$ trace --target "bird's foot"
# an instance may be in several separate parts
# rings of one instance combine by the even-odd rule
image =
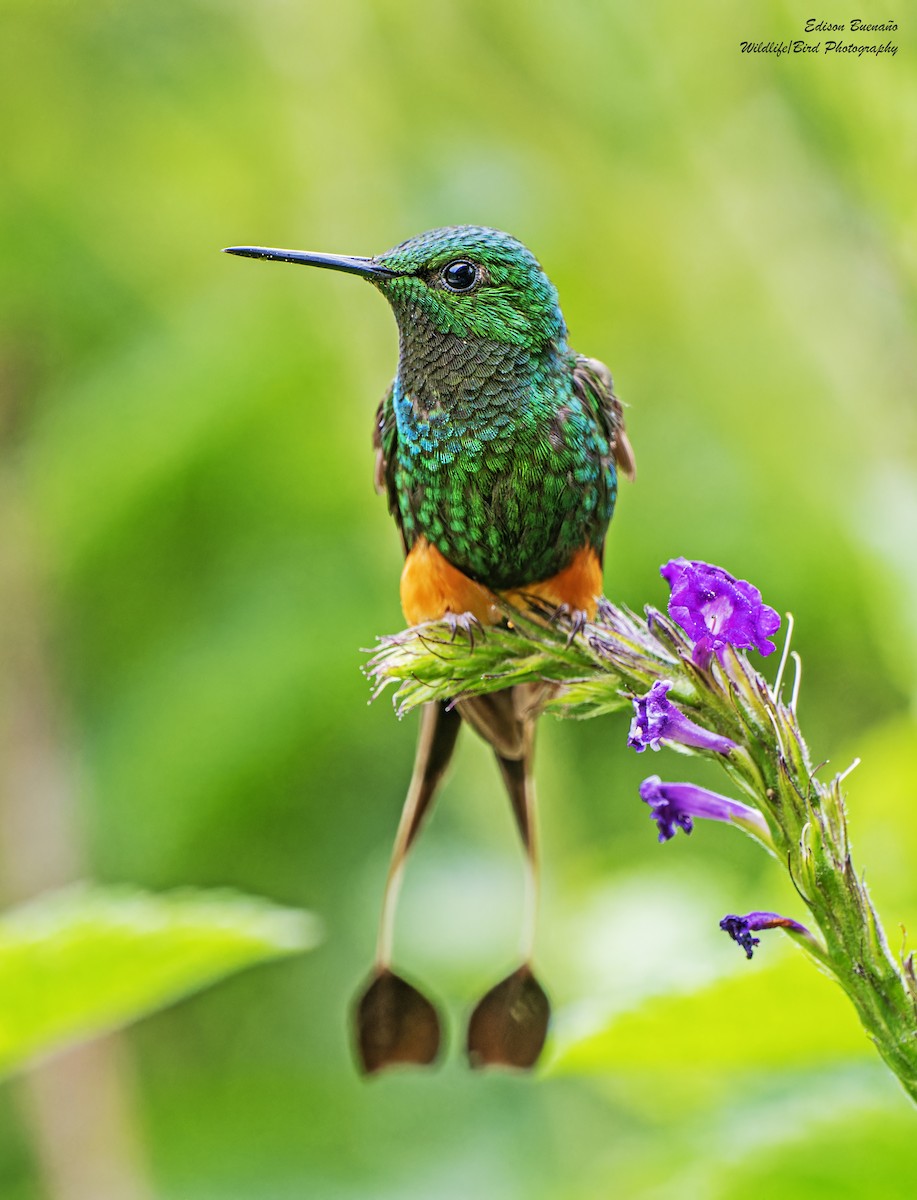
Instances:
[[[567,626],[569,630],[567,642],[568,647],[577,635],[582,632],[588,622],[588,614],[584,609],[574,608],[564,602],[554,610],[550,618],[552,624]]]
[[[468,1026],[467,1051],[470,1064],[473,1068],[497,1066],[526,1070],[534,1067],[543,1049],[550,1017],[550,1005],[546,994],[526,963],[489,991],[474,1009]]]
[[[358,999],[354,1012],[356,1052],[362,1071],[368,1075],[399,1065],[431,1065],[439,1053],[441,1037],[440,1018],[434,1005],[413,986],[386,967],[378,967],[367,986]]]
[[[447,610],[444,620],[450,630],[450,641],[454,642],[459,633],[463,633],[467,638],[470,650],[474,650],[476,633],[483,639],[485,635],[484,627],[479,619],[472,612],[455,613]]]

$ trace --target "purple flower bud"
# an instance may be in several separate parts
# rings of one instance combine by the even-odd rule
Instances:
[[[661,740],[676,742],[685,746],[727,754],[735,747],[735,743],[725,737],[709,732],[691,720],[666,698],[672,684],[667,681],[656,681],[645,696],[633,698],[634,712],[627,744],[642,753],[647,747],[659,751]]]
[[[760,939],[753,936],[753,932],[778,928],[783,928],[803,936],[809,940],[814,941],[812,934],[806,927],[791,919],[772,912],[752,912],[742,916],[732,914],[724,917],[720,922],[720,928],[742,947],[748,960],[753,957],[753,948],[759,944]]]
[[[723,569],[701,562],[678,558],[671,561],[661,568],[661,573],[672,588],[667,612],[680,625],[694,642],[692,657],[697,666],[706,667],[715,652],[721,657],[723,649],[727,644],[737,648],[755,648],[763,655],[771,654],[775,647],[769,638],[779,628],[780,618],[776,611],[762,602],[760,591],[748,582],[736,579]]]
[[[770,834],[766,823],[760,813],[746,805],[690,783],[663,783],[659,776],[650,776],[639,787],[640,797],[650,806],[652,818],[656,821],[659,832],[659,841],[664,842],[672,838],[677,826],[689,835],[693,828],[693,818],[698,817],[739,824],[769,842]]]

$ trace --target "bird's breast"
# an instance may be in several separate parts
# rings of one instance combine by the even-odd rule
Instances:
[[[420,414],[407,393],[395,391],[395,412],[398,425],[398,460],[396,478],[399,506],[408,546],[422,537],[465,575],[491,589],[507,590],[549,579],[569,566],[579,549],[600,544],[611,513],[603,511],[602,496],[607,494],[608,455],[598,431],[570,394],[542,395],[524,402],[486,393],[460,405],[442,405]]]

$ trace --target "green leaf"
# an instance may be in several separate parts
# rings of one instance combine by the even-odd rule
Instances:
[[[274,906],[267,902],[231,893],[182,891],[159,896],[126,889],[109,889],[81,886],[39,898],[0,917],[0,1075],[8,1073],[31,1057],[130,1022],[246,966],[311,949],[320,937],[318,921],[308,913]]]
[[[561,1073],[577,1074],[640,1068],[727,1070],[794,1068],[869,1057],[875,1052],[840,989],[797,952],[770,966],[758,966],[758,955],[743,971],[688,994],[670,994],[648,1000],[638,1009],[614,1015],[606,1024],[568,1040],[560,1039],[552,1069]]]

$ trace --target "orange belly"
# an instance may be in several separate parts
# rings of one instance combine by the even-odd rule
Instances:
[[[564,605],[572,612],[584,612],[589,620],[595,619],[598,598],[601,594],[603,583],[601,563],[595,550],[590,547],[583,547],[575,553],[567,567],[548,579],[502,593],[508,601],[516,607],[524,609],[526,605],[526,597],[534,597],[556,607]]]
[[[589,619],[594,619],[597,601],[602,589],[602,569],[596,552],[588,546],[577,551],[568,566],[551,578],[519,588],[495,592],[472,580],[447,561],[435,547],[421,536],[407,556],[402,574],[400,591],[402,608],[406,619],[410,625],[441,619],[449,612],[458,615],[469,611],[483,624],[497,624],[502,618],[498,603],[501,597],[517,608],[527,608],[527,597],[533,597],[553,606],[567,605],[570,610],[584,611]]]

